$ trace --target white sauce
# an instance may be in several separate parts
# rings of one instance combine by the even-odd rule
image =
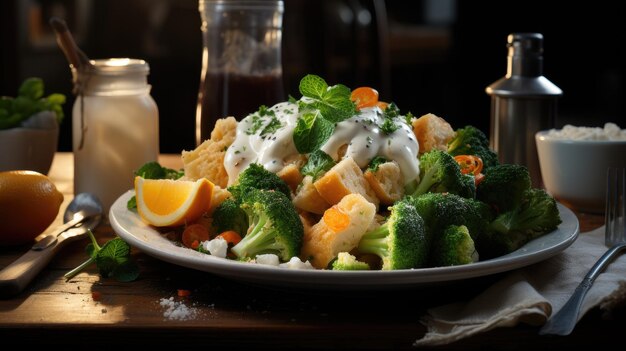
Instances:
[[[336,124],[334,133],[321,148],[335,160],[339,159],[339,151],[342,146],[347,145],[347,149],[344,157],[352,157],[361,168],[365,168],[375,156],[381,156],[397,162],[400,168],[405,184],[409,183],[419,177],[418,145],[411,127],[404,122],[404,116],[396,117],[395,123],[399,128],[390,134],[384,133],[379,127],[384,121],[382,110],[377,107],[361,109],[360,114]],[[251,114],[238,124],[235,142],[227,150],[224,162],[225,167],[229,177],[229,185],[234,183],[240,172],[244,170],[252,163],[259,163],[272,172],[279,172],[286,164],[286,160],[293,156],[298,154],[293,141],[293,132],[299,116],[297,103],[283,102],[270,108],[281,123],[281,127],[272,133],[261,137],[261,130],[270,123],[271,118],[264,118],[262,127],[258,128],[254,134],[249,134],[254,122],[254,115],[258,120],[258,114]]]
[[[419,147],[411,127],[406,124],[403,116],[397,117],[395,123],[399,128],[390,134],[384,133],[379,126],[384,122],[383,111],[377,107],[361,109],[360,114],[338,123],[332,136],[320,149],[337,161],[339,149],[344,145],[348,145],[344,157],[352,157],[361,168],[365,168],[375,156],[382,156],[389,160],[393,160],[398,163],[406,185],[419,176],[419,168],[418,155]]]
[[[272,133],[261,136],[261,132],[265,126],[270,123],[271,119],[266,117],[262,128],[261,126],[255,134],[247,134],[253,125],[253,118],[256,114],[251,114],[238,123],[235,142],[228,148],[225,156],[224,163],[229,179],[229,185],[233,184],[241,171],[245,170],[251,163],[258,163],[264,166],[265,169],[275,173],[281,170],[285,165],[285,160],[290,156],[298,154],[293,141],[293,131],[296,125],[299,114],[297,104],[287,102],[283,102],[275,105],[268,109],[274,112],[277,119],[282,123],[282,127]]]

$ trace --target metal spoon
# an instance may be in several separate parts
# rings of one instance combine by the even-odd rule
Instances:
[[[27,252],[0,272],[0,296],[7,296],[15,295],[24,289],[28,284],[45,266],[65,243],[81,238],[86,234],[88,229],[94,229],[101,221],[103,209],[99,199],[95,195],[88,193],[79,193],[70,203],[66,209],[63,216],[65,224],[60,226],[40,240]]]

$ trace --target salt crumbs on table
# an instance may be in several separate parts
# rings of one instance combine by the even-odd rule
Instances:
[[[170,320],[182,320],[180,321],[189,320],[195,318],[198,313],[197,309],[192,307],[188,307],[183,301],[175,301],[173,297],[168,298],[161,298],[159,303],[165,310],[163,313],[164,318]]]

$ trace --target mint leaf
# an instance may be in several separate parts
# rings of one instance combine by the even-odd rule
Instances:
[[[102,277],[112,277],[119,281],[124,282],[135,280],[139,274],[139,268],[130,255],[130,246],[125,242],[121,238],[117,237],[107,242],[100,248],[91,230],[88,230],[88,234],[92,242],[86,246],[86,250],[90,258],[74,269],[64,275],[67,280],[69,280],[91,264],[95,262]]]
[[[302,154],[306,153],[310,153],[320,148],[331,136],[334,130],[334,125],[322,117],[319,111],[312,111],[304,114],[299,118],[293,133],[293,138],[297,151]]]
[[[323,100],[328,88],[326,81],[322,78],[318,76],[309,74],[302,78],[299,85],[299,90],[302,95],[314,99]]]
[[[111,276],[118,281],[123,282],[128,282],[136,280],[140,272],[139,267],[134,260],[127,259],[119,264],[112,272]]]
[[[327,171],[333,167],[337,163],[330,156],[318,148],[309,155],[307,163],[302,167],[301,172],[304,175],[309,175],[313,177],[313,181],[317,180],[317,178]]]
[[[324,79],[315,75],[306,75],[300,82],[299,89],[303,96],[309,98],[306,100],[301,100],[299,106],[301,110],[307,107],[319,110],[324,118],[331,122],[336,123],[340,122],[351,117],[357,113],[355,105],[350,98],[351,90],[347,87],[340,84],[330,87],[329,88]]]
[[[130,256],[130,246],[118,237],[107,242],[96,255],[96,263],[101,275],[105,277],[111,276],[113,271]]]

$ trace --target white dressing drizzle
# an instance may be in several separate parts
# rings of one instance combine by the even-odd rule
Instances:
[[[321,149],[337,161],[339,157],[339,151],[343,146],[348,145],[344,157],[352,157],[361,168],[365,168],[375,156],[381,156],[397,162],[400,168],[405,184],[409,183],[419,177],[418,145],[411,127],[405,123],[402,116],[397,117],[395,123],[399,128],[389,134],[384,133],[380,128],[384,120],[382,109],[376,107],[362,109],[359,114],[341,122],[337,123],[333,134]],[[281,170],[286,164],[285,160],[298,154],[293,141],[293,132],[299,116],[297,103],[283,102],[269,108],[280,122],[281,126],[273,132],[262,135],[262,129],[271,122],[271,118],[262,118],[263,124],[252,134],[255,113],[250,115],[239,122],[235,140],[226,153],[224,164],[229,177],[229,185],[234,183],[240,173],[252,163],[258,163],[262,165],[268,170],[275,173]],[[257,111],[256,116],[257,124],[259,117]]]

